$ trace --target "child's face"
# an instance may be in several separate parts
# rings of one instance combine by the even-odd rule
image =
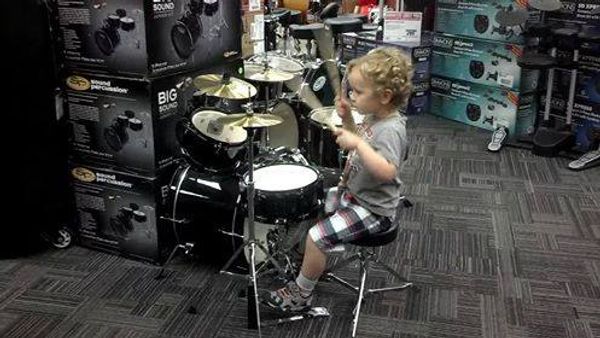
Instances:
[[[379,96],[373,89],[373,82],[364,77],[358,69],[353,68],[348,77],[349,84],[352,90],[350,97],[353,106],[355,106],[361,114],[372,114],[381,111],[383,106]]]

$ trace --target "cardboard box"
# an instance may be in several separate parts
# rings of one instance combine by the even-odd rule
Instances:
[[[525,47],[520,45],[437,33],[433,40],[432,73],[439,76],[453,78],[490,86],[506,87],[523,93],[533,91],[538,88],[540,70],[523,70],[517,63],[518,58],[523,55]]]
[[[196,90],[192,83],[195,76],[207,73],[221,73],[225,71],[235,75],[242,67],[242,61],[238,61],[211,69],[146,80],[106,76],[72,72],[65,79],[65,97],[70,129],[70,158],[79,163],[98,163],[113,170],[151,176],[174,160],[180,152],[175,133],[175,126],[178,120],[194,108],[193,94]]]
[[[430,85],[430,81],[425,81],[413,83],[413,89],[409,100],[404,112],[407,115],[414,115],[421,114],[429,112],[431,95]]]
[[[564,23],[598,25],[600,22],[600,14],[592,14],[592,11],[600,6],[600,2],[597,0],[579,0],[575,1],[569,0],[561,0],[562,6],[561,10],[548,13],[548,20],[558,22]]]
[[[143,177],[116,172],[107,168],[71,163],[70,169],[77,219],[77,233],[80,244],[87,247],[139,260],[155,263],[162,263],[174,245],[174,235],[172,225],[160,217],[165,211],[171,178],[175,168],[172,166],[162,171],[154,178]]]
[[[492,131],[500,124],[508,128],[510,137],[533,133],[534,121],[537,109],[537,97],[533,94],[524,94],[505,88],[487,86],[462,80],[432,76],[431,83],[431,113],[440,116]]]
[[[436,32],[458,35],[503,42],[516,43],[524,43],[525,39],[522,35],[523,29],[518,26],[508,27],[499,25],[496,19],[499,12],[514,10],[527,10],[527,1],[515,0],[499,0],[495,1],[485,0],[437,0],[436,5],[435,28]],[[529,20],[525,27],[529,24],[539,21],[539,13],[535,11],[530,11]]]
[[[63,0],[56,0],[60,37],[60,49],[67,67],[72,70],[132,77],[150,77],[210,67],[241,56],[241,16],[239,0],[217,1],[211,4],[195,0],[118,0],[103,2],[88,0],[75,1]]]
[[[384,42],[375,40],[373,34],[344,33],[342,39],[343,50],[342,55],[344,62],[348,62],[353,59],[365,55],[370,51],[379,47],[390,47],[397,48],[403,51],[410,57],[414,70],[412,81],[416,83],[430,78],[430,73],[431,47],[429,44],[399,43]]]
[[[598,103],[575,97],[573,104],[573,111],[572,116],[575,123],[581,123],[584,121],[600,122],[600,103]],[[559,121],[564,121],[566,118],[566,114],[568,106],[568,96],[562,97],[553,94],[550,107],[550,114]],[[546,99],[546,94],[539,95],[539,113],[542,117],[545,109]]]

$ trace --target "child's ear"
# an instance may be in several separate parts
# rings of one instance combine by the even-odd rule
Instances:
[[[381,93],[380,98],[380,103],[383,105],[387,105],[391,103],[393,98],[393,94],[392,90],[388,89],[386,89]]]

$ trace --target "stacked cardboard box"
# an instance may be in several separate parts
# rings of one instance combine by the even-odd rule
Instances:
[[[533,93],[537,89],[539,81],[539,71],[522,70],[517,63],[517,59],[525,52],[524,39],[521,28],[500,26],[495,19],[499,11],[507,11],[515,9],[525,9],[526,3],[516,0],[503,0],[492,2],[481,0],[460,0],[456,1],[437,1],[435,33],[433,41],[431,90],[432,94],[431,113],[493,131],[500,124],[508,128],[511,136],[531,133],[533,129],[537,100]],[[533,12],[526,26],[539,17]]]
[[[55,0],[60,38],[60,52],[64,65],[64,99],[70,125],[70,152],[72,180],[79,223],[78,233],[81,244],[106,251],[152,262],[161,262],[172,247],[173,227],[163,219],[171,179],[180,150],[175,131],[175,125],[193,109],[193,78],[201,74],[226,72],[234,75],[242,70],[241,51],[241,16],[239,0],[210,2],[190,0],[118,0],[108,2]]]

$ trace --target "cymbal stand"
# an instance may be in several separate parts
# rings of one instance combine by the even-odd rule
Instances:
[[[261,336],[257,278],[255,262],[256,248],[258,247],[264,253],[266,257],[275,267],[280,273],[284,273],[282,268],[263,245],[256,241],[254,220],[255,218],[254,199],[255,195],[254,184],[254,159],[253,146],[254,132],[256,128],[248,127],[247,129],[249,133],[247,140],[247,145],[249,168],[248,172],[247,195],[248,222],[249,238],[240,246],[226,263],[220,271],[220,273],[233,275],[233,273],[227,271],[239,255],[243,253],[245,248],[249,247],[250,251],[250,275],[246,276],[249,282],[248,289],[248,328],[253,329],[258,329],[259,336]],[[246,104],[246,113],[249,117],[253,115],[252,104]]]

